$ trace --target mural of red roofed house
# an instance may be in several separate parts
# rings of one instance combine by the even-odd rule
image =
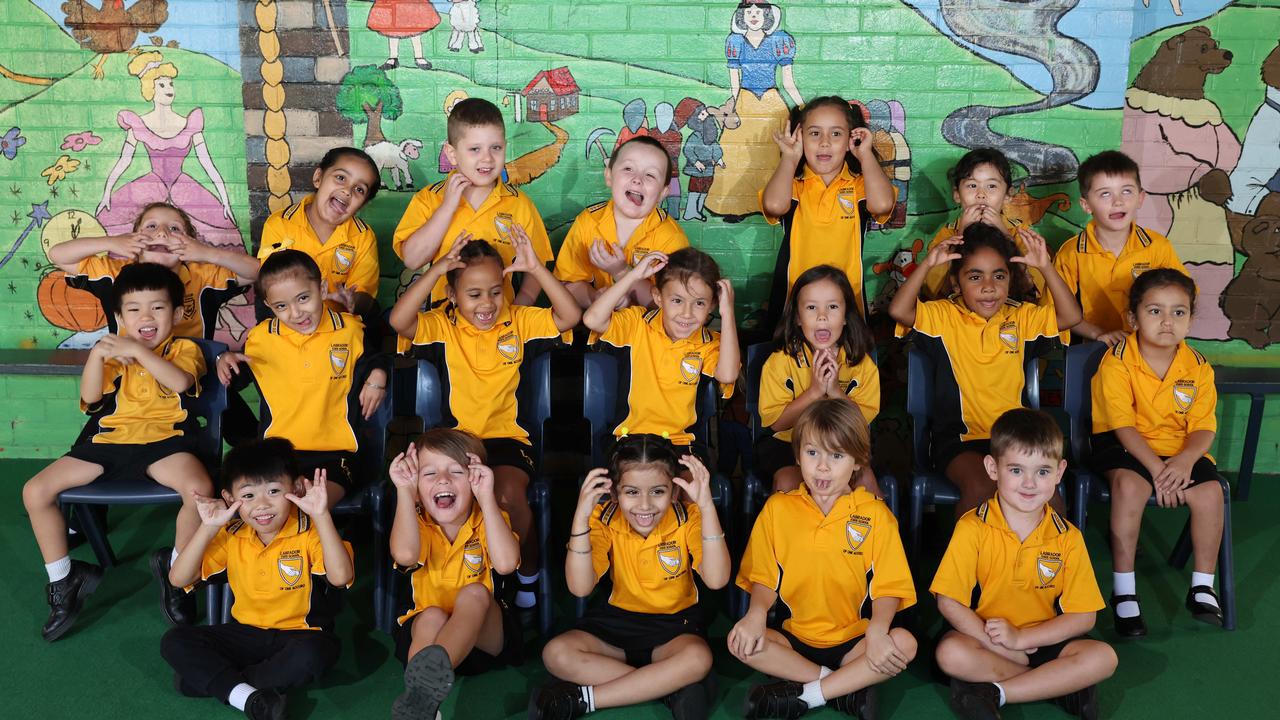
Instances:
[[[577,113],[579,109],[579,97],[580,89],[568,67],[563,66],[558,68],[542,71],[535,75],[521,93],[526,99],[526,111],[524,119],[528,122],[546,122],[559,120]]]

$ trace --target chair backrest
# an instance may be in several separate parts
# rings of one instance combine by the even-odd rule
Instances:
[[[199,456],[211,470],[216,469],[220,464],[222,445],[221,422],[223,413],[227,406],[227,389],[217,377],[216,358],[222,353],[228,351],[228,346],[220,342],[194,338],[189,338],[200,347],[206,366],[206,371],[199,381],[200,392],[189,408],[202,424],[197,437],[197,451]]]
[[[1069,420],[1069,437],[1072,459],[1078,466],[1087,463],[1091,450],[1092,412],[1091,380],[1108,348],[1104,342],[1090,342],[1069,347],[1065,354],[1063,406]]]
[[[908,384],[907,410],[912,419],[913,433],[913,462],[917,469],[932,468],[929,451],[930,443],[929,430],[932,423],[935,368],[933,362],[926,354],[914,347],[908,349]],[[1040,409],[1039,384],[1039,358],[1029,356],[1024,365],[1024,386],[1022,402],[1026,408]]]
[[[366,419],[359,415],[355,427],[358,445],[356,464],[360,478],[366,483],[372,484],[380,481],[387,465],[386,454],[387,430],[393,415],[394,373],[388,373],[386,394],[372,416]]]
[[[617,377],[618,369],[616,359],[606,352],[587,352],[584,357],[583,417],[589,424],[589,451],[592,467],[603,467],[605,462],[604,450],[612,436],[612,423],[616,415],[618,382]]]
[[[763,427],[759,412],[760,386],[764,364],[777,346],[771,341],[751,345],[747,349],[745,375],[743,386],[745,407],[748,414],[750,432],[753,445],[769,434],[768,428]]]
[[[443,422],[443,399],[444,395],[438,370],[434,364],[424,359],[417,360],[416,389],[414,402],[415,414],[423,420],[423,430],[441,426]]]

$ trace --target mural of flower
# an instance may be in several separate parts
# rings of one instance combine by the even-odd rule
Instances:
[[[92,131],[87,130],[79,133],[70,134],[65,137],[60,149],[76,152],[80,152],[87,147],[99,144],[102,140],[102,138],[92,133]]]
[[[18,149],[26,143],[26,138],[20,134],[20,127],[14,126],[2,137],[0,137],[0,151],[6,159],[11,160],[15,159]]]
[[[80,165],[80,161],[70,158],[66,155],[61,155],[54,164],[46,168],[41,172],[41,176],[46,177],[49,186],[53,186],[58,182],[64,179],[67,175],[76,171]]]

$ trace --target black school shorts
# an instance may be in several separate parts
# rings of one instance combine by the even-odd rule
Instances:
[[[843,659],[864,636],[858,636],[832,647],[821,648],[808,645],[784,629],[777,630],[785,637],[795,651],[809,661],[834,671],[841,667]]]
[[[1090,461],[1090,465],[1094,471],[1100,474],[1110,470],[1129,470],[1139,475],[1154,487],[1154,480],[1146,468],[1124,448],[1113,431],[1092,435],[1093,452]],[[1220,476],[1214,463],[1206,457],[1200,457],[1192,467],[1190,488],[1208,482],[1218,482]]]
[[[520,663],[521,648],[523,640],[521,627],[518,617],[507,605],[496,600],[499,604],[503,628],[503,646],[497,656],[475,647],[454,670],[458,676],[468,676],[477,675]],[[395,649],[395,656],[404,666],[408,662],[408,651],[412,642],[411,626],[416,615],[402,624],[396,624],[392,632]]]
[[[491,468],[503,466],[512,467],[524,472],[532,480],[536,475],[536,470],[532,456],[532,446],[511,438],[492,438],[481,440],[487,456],[486,464]]]
[[[705,639],[706,633],[700,608],[696,604],[682,611],[671,614],[653,614],[628,611],[607,603],[602,606],[592,608],[575,624],[575,629],[593,635],[608,644],[624,651],[627,664],[633,667],[641,667],[652,663],[652,651],[681,635],[692,634]]]
[[[195,443],[191,437],[177,436],[153,443],[139,444],[115,444],[84,442],[78,443],[69,449],[65,456],[103,466],[103,477],[115,475],[145,475],[149,466],[172,455],[183,452],[195,454]]]
[[[350,495],[355,487],[354,464],[356,454],[344,451],[313,451],[295,450],[302,475],[309,480],[314,478],[315,470],[320,469],[326,470],[326,479],[337,484],[343,488],[346,494]]]

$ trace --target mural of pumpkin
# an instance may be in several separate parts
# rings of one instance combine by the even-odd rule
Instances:
[[[107,323],[100,302],[90,292],[70,287],[65,280],[66,274],[61,270],[53,269],[42,277],[37,290],[38,305],[43,315],[52,325],[75,332],[91,332],[103,328]]]

